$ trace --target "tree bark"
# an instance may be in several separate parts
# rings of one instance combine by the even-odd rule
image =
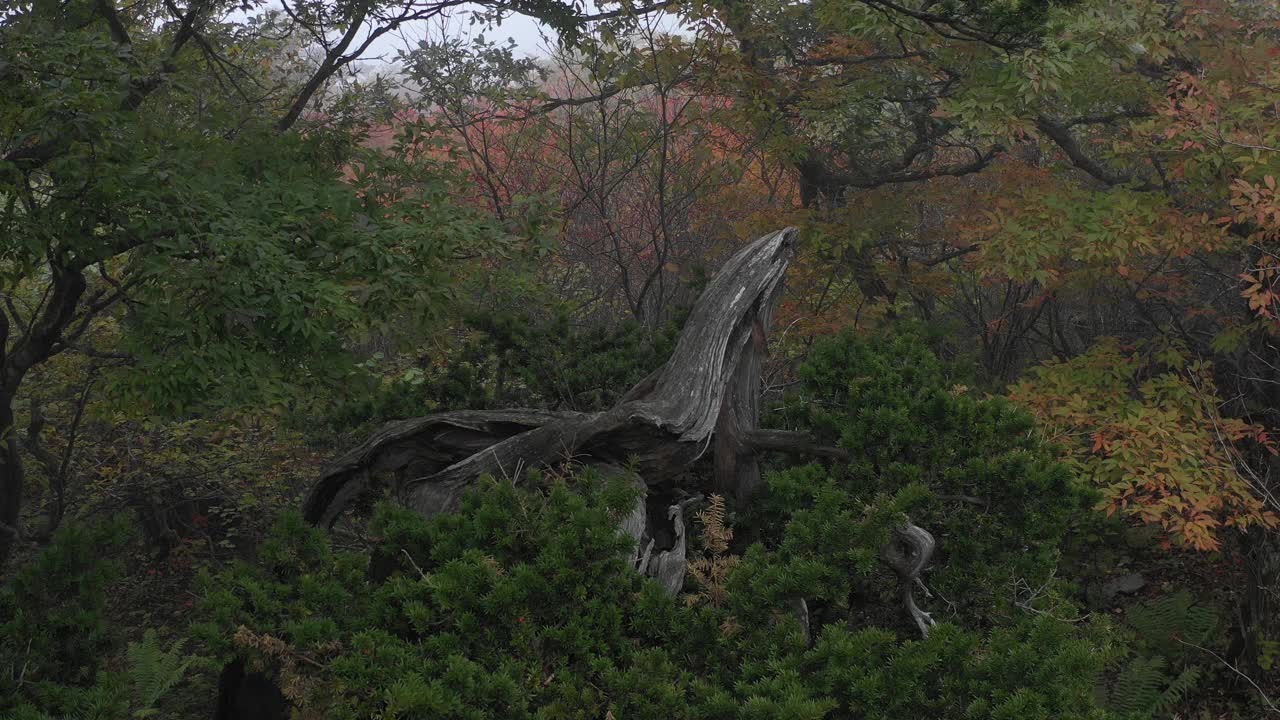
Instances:
[[[0,443],[0,567],[2,567],[20,538],[20,517],[24,480],[23,466],[13,413],[11,396],[4,394],[0,397]]]
[[[766,332],[793,249],[796,230],[789,228],[758,238],[730,258],[699,299],[668,363],[630,389],[612,410],[588,413],[533,410],[455,411],[390,423],[325,469],[304,504],[304,516],[314,524],[330,527],[376,475],[390,473],[408,505],[426,516],[453,510],[466,489],[484,475],[519,479],[525,468],[549,466],[568,459],[630,476],[642,491],[634,508],[620,523],[620,531],[633,539],[630,562],[637,571],[652,577],[673,595],[683,586],[686,563],[685,508],[692,500],[657,505],[661,518],[646,500],[647,488],[685,473],[693,462],[713,447],[715,489],[747,502],[761,479],[756,453],[765,450],[814,455],[843,462],[851,458],[845,449],[823,446],[801,433],[759,429],[760,372],[767,345]],[[924,636],[933,619],[914,603],[913,588],[933,554],[934,540],[926,530],[907,523],[882,550],[882,559],[898,574],[903,605]],[[809,633],[807,604],[797,598],[796,610]]]
[[[632,467],[650,487],[676,477],[713,447],[718,487],[745,499],[760,480],[754,452],[746,437],[758,424],[760,369],[769,324],[794,247],[797,230],[788,228],[755,239],[727,261],[697,302],[668,363],[632,388],[611,410],[592,413],[557,413],[529,410],[451,412],[386,425],[361,446],[339,458],[325,470],[304,504],[304,514],[312,523],[331,525],[376,473],[392,473],[409,506],[426,515],[452,510],[468,487],[483,475],[518,477],[526,467],[547,467],[570,457],[579,462]]]
[[[928,637],[930,628],[936,623],[930,614],[919,608],[914,599],[914,586],[919,585],[924,588],[921,574],[931,560],[936,543],[932,535],[926,530],[909,522],[905,526],[895,529],[889,543],[881,549],[881,559],[897,574],[899,581],[899,594],[905,610],[924,638]]]
[[[40,313],[21,336],[11,342],[9,317],[0,310],[0,444],[0,507],[0,568],[5,565],[20,535],[20,517],[25,479],[19,439],[14,421],[13,402],[28,370],[47,359],[58,351],[57,344],[75,316],[75,311],[86,288],[86,281],[81,271],[61,262],[50,262],[50,298]]]

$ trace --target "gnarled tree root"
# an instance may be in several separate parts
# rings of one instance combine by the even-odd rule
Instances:
[[[930,614],[919,608],[914,599],[914,585],[924,585],[920,575],[932,558],[937,543],[928,531],[908,521],[905,526],[895,529],[891,540],[881,549],[881,558],[898,576],[900,597],[905,609],[920,631],[923,637],[927,638],[930,629],[935,623]]]

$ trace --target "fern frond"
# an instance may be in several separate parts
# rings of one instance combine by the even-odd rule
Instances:
[[[1217,617],[1212,609],[1196,604],[1189,592],[1181,592],[1135,604],[1126,614],[1125,622],[1136,632],[1138,655],[1128,662],[1117,677],[1108,695],[1110,707],[1120,713],[1148,717],[1165,714],[1196,688],[1202,678],[1201,668],[1186,664],[1187,643],[1198,645],[1211,635],[1217,624]]]
[[[698,588],[697,592],[684,596],[685,605],[691,606],[704,602],[714,607],[722,607],[728,599],[727,579],[730,572],[740,561],[739,557],[727,554],[734,532],[726,523],[726,509],[724,497],[714,493],[710,498],[708,507],[695,514],[703,525],[703,534],[706,556],[687,559],[686,570]]]
[[[1164,696],[1164,688],[1168,678],[1165,671],[1167,662],[1161,657],[1157,656],[1152,657],[1139,655],[1130,660],[1119,674],[1110,692],[1108,706],[1122,715],[1138,715],[1149,716],[1154,712]]]
[[[1184,699],[1198,684],[1201,678],[1201,671],[1199,667],[1192,666],[1185,669],[1168,684],[1154,708],[1156,712],[1162,712],[1171,708]]]
[[[147,629],[141,642],[130,643],[126,652],[129,668],[129,673],[137,706],[135,717],[147,717],[156,713],[155,705],[161,698],[181,681],[194,658],[180,655],[186,639],[178,639],[167,651],[161,646],[154,629]]]
[[[1183,657],[1188,647],[1179,640],[1194,644],[1202,644],[1211,634],[1217,624],[1217,615],[1212,609],[1195,603],[1190,593],[1184,590],[1171,595],[1153,599],[1135,605],[1126,612],[1125,622],[1135,630],[1141,643],[1155,653],[1173,659]]]
[[[718,494],[712,494],[707,509],[699,511],[696,515],[703,525],[703,536],[707,550],[714,555],[720,555],[727,552],[733,536],[733,530],[725,524],[727,516],[725,498]]]

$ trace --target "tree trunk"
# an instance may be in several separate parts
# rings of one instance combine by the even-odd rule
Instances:
[[[11,396],[0,396],[0,443],[0,568],[3,568],[20,537],[20,514],[24,481],[24,474],[19,442],[17,437]]]
[[[6,563],[20,535],[19,528],[24,479],[19,440],[13,414],[13,403],[26,373],[58,351],[55,347],[72,320],[81,297],[86,289],[86,279],[79,268],[51,261],[49,266],[50,284],[43,310],[29,325],[23,335],[15,340],[10,337],[10,322],[7,314],[0,310],[0,443],[0,517],[0,568]]]
[[[525,468],[549,466],[570,457],[579,462],[632,467],[649,487],[685,474],[691,465],[713,447],[718,487],[745,499],[759,481],[759,469],[747,437],[758,423],[760,370],[768,327],[793,250],[797,230],[789,228],[756,239],[731,257],[699,298],[667,364],[632,388],[613,409],[592,413],[557,413],[529,410],[448,412],[387,425],[358,448],[329,465],[303,506],[309,521],[330,526],[377,473],[391,473],[410,507],[426,515],[453,509],[464,492],[482,475],[518,477]]]
[[[325,469],[304,504],[304,516],[313,523],[329,527],[378,475],[390,475],[407,505],[426,516],[455,509],[464,491],[483,475],[518,479],[526,468],[551,466],[565,459],[627,475],[644,490],[634,508],[620,523],[620,529],[633,540],[630,561],[637,571],[655,578],[672,595],[681,591],[686,564],[685,509],[699,494],[674,503],[650,496],[650,488],[685,474],[712,447],[715,490],[733,494],[744,504],[761,479],[756,452],[773,449],[848,461],[847,450],[820,446],[798,433],[759,430],[760,371],[767,344],[766,333],[794,247],[795,229],[789,228],[758,238],[727,260],[698,301],[667,364],[631,388],[612,410],[590,413],[531,410],[455,411],[391,423]],[[904,607],[926,636],[933,619],[915,604],[912,589],[932,556],[933,538],[926,530],[908,523],[884,551],[884,561],[898,573]],[[793,603],[807,629],[808,609],[802,597]]]

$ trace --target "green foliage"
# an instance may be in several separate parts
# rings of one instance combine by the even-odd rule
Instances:
[[[126,652],[130,678],[133,684],[135,705],[138,709],[133,713],[136,718],[151,717],[159,713],[154,706],[181,681],[195,658],[180,654],[187,639],[179,637],[167,651],[162,647],[154,629],[148,628],[141,641],[129,644]]]
[[[626,568],[616,522],[634,499],[630,485],[590,475],[484,483],[456,514],[425,520],[393,507],[380,510],[370,559],[287,517],[251,564],[209,579],[201,633],[220,655],[244,654],[276,676],[288,696],[325,717],[1104,718],[1093,691],[1108,660],[1123,659],[1103,695],[1115,712],[1142,716],[1169,711],[1202,680],[1189,646],[1206,642],[1216,620],[1181,594],[1129,610],[1126,652],[1103,620],[1080,624],[1059,551],[1096,497],[1070,474],[1091,478],[1111,509],[1155,523],[1203,550],[1245,529],[1280,523],[1241,478],[1239,450],[1275,450],[1264,427],[1225,417],[1216,387],[1274,382],[1269,376],[1192,360],[1204,347],[1150,363],[1110,344],[1070,359],[1089,333],[1071,314],[1074,291],[1131,294],[1146,323],[1209,339],[1219,356],[1259,355],[1267,327],[1199,312],[1239,302],[1232,278],[1244,278],[1250,316],[1273,320],[1277,271],[1254,251],[1275,239],[1274,39],[1263,4],[1025,0],[693,2],[678,7],[699,32],[647,56],[626,39],[627,19],[604,26],[601,51],[566,75],[574,98],[602,89],[600,136],[573,99],[517,139],[540,147],[568,129],[578,149],[531,154],[545,171],[569,166],[591,195],[626,186],[625,202],[581,202],[504,183],[491,218],[460,179],[436,118],[414,123],[386,149],[360,149],[372,122],[384,122],[398,103],[381,80],[369,96],[325,85],[297,131],[281,118],[312,70],[293,31],[328,37],[364,17],[396,17],[394,3],[298,2],[288,30],[269,12],[245,21],[231,3],[65,2],[12,3],[0,28],[0,248],[5,404],[56,397],[55,427],[79,397],[47,361],[60,352],[92,364],[95,400],[121,412],[111,431],[86,423],[94,474],[42,471],[61,509],[67,476],[95,502],[128,488],[138,505],[165,509],[219,549],[254,539],[245,521],[292,488],[273,423],[223,433],[227,416],[191,417],[213,407],[262,407],[343,402],[326,420],[336,428],[443,408],[524,405],[582,410],[605,408],[670,354],[676,328],[579,327],[569,313],[514,302],[519,312],[458,312],[457,299],[479,295],[467,276],[510,270],[508,256],[545,237],[543,201],[566,206],[570,230],[590,230],[592,217],[645,231],[640,210],[660,200],[663,236],[684,237],[743,221],[736,188],[703,213],[707,189],[758,176],[775,208],[799,196],[815,218],[820,304],[849,308],[853,284],[862,296],[850,322],[879,322],[912,311],[955,316],[972,303],[982,342],[1043,343],[1065,359],[1016,389],[1072,455],[1058,464],[1027,415],[1003,400],[975,397],[960,372],[911,335],[822,341],[777,422],[847,449],[850,464],[773,468],[757,505],[739,518],[718,508],[716,600],[683,607]],[[0,593],[0,715],[22,718],[147,716],[191,667],[180,640],[165,650],[153,632],[118,656],[104,610],[118,529],[70,528]],[[520,109],[548,100],[529,84],[537,63],[482,38],[425,45],[404,59],[435,112],[452,107],[477,128],[517,90]],[[903,616],[897,582],[878,557],[892,530],[908,519],[931,530],[940,546],[917,599],[942,622],[923,640]],[[531,11],[576,41],[581,8],[558,0],[489,4],[490,16]],[[602,280],[567,253],[522,276],[561,274],[569,297]],[[991,162],[995,177],[913,185],[925,193],[863,190],[971,172]],[[658,283],[681,278],[706,245],[681,257],[655,257]],[[21,477],[14,455],[0,505],[16,525]],[[547,187],[546,176],[497,153],[505,172]],[[454,348],[432,332],[465,314]],[[662,77],[658,109],[635,86]],[[696,75],[712,95],[705,101],[676,79]],[[754,127],[703,126],[722,112]],[[987,305],[997,280],[1006,285],[1004,309]],[[1067,162],[1099,183],[1056,173]],[[376,346],[393,359],[358,364]],[[1264,404],[1243,385],[1241,408]],[[181,489],[223,499],[188,503]]]
[[[103,610],[108,590],[120,571],[119,563],[102,560],[122,544],[124,526],[118,522],[95,527],[69,526],[59,530],[52,543],[32,563],[18,571],[0,594],[0,683],[0,714],[16,713],[18,717],[40,718],[43,713],[91,718],[124,717],[129,703],[124,679],[103,672],[99,660],[112,647],[112,636]]]
[[[381,17],[385,25],[364,29],[373,38],[397,25],[367,3],[302,3],[304,19],[279,28],[272,12],[249,19],[227,2],[130,4],[73,1],[6,4],[0,39],[0,292],[7,298],[0,322],[0,360],[4,376],[0,436],[12,433],[10,411],[25,381],[57,354],[79,352],[101,361],[104,397],[130,416],[173,416],[217,409],[258,410],[338,386],[351,375],[359,341],[381,336],[403,344],[440,325],[463,280],[485,260],[514,249],[542,232],[544,216],[529,203],[520,219],[507,224],[459,199],[459,172],[439,154],[440,144],[402,134],[386,148],[362,147],[372,117],[348,112],[359,103],[348,97],[326,118],[343,67],[356,58],[337,51],[323,63],[303,59],[297,30],[305,24],[313,38]],[[10,443],[0,490],[0,512],[6,525],[18,525],[22,491],[17,446]],[[0,535],[0,563],[11,550],[10,534]]]
[[[935,535],[939,545],[928,583],[966,623],[989,624],[1015,609],[1011,587],[1050,587],[1063,541],[1074,517],[1085,514],[1091,497],[1073,482],[1069,472],[1035,436],[1031,417],[1001,398],[979,399],[961,383],[963,372],[936,358],[919,335],[861,337],[849,332],[819,342],[801,373],[802,391],[777,412],[778,421],[850,450],[852,463],[829,471],[813,467],[786,470],[770,476],[766,496],[759,502],[760,524],[784,558],[825,557],[836,568],[831,600],[855,612],[843,599],[856,572],[864,577],[877,568],[876,555],[890,527],[906,516]],[[797,590],[812,581],[797,581]]]
[[[61,530],[48,548],[33,562],[19,571],[0,596],[0,634],[7,638],[3,665],[9,672],[0,676],[0,681],[14,679],[25,667],[29,678],[56,678],[73,683],[91,678],[93,661],[109,644],[108,632],[102,612],[108,588],[120,571],[118,563],[100,562],[102,554],[121,543],[123,528],[119,523],[93,528],[72,526]],[[3,696],[15,696],[17,687],[9,686]]]
[[[13,240],[0,248],[4,291],[36,293],[55,285],[73,310],[98,326],[119,323],[118,348],[131,356],[128,370],[113,377],[113,397],[140,400],[149,409],[170,411],[210,405],[248,405],[279,402],[304,384],[336,384],[352,366],[348,340],[395,325],[404,334],[439,320],[464,272],[460,257],[487,256],[516,246],[515,232],[540,232],[535,216],[510,227],[454,200],[456,172],[408,138],[380,150],[361,150],[359,124],[316,125],[301,133],[279,127],[268,97],[257,104],[217,86],[219,72],[188,53],[167,57],[177,24],[146,16],[126,19],[133,38],[126,51],[112,39],[106,20],[78,1],[59,9],[14,11],[0,30],[9,61],[0,65],[0,133],[9,162],[0,162],[0,231]],[[225,43],[236,58],[256,58],[240,81],[273,85],[265,75],[278,61],[297,72],[248,27],[211,23],[200,42],[214,52]],[[66,20],[78,12],[87,13],[83,23]],[[127,297],[129,313],[115,313]]]
[[[625,543],[615,530],[616,515],[630,505],[634,491],[624,480],[590,483],[589,477],[575,481],[576,490],[558,480],[543,492],[515,488],[510,482],[491,482],[466,498],[460,512],[424,520],[403,509],[382,508],[376,530],[382,537],[375,566],[386,579],[368,577],[364,555],[333,551],[323,533],[307,527],[295,515],[283,519],[278,535],[263,547],[259,567],[244,566],[206,586],[204,634],[222,654],[255,650],[254,658],[273,668],[284,686],[298,688],[298,700],[333,717],[479,717],[481,712],[500,717],[530,717],[542,712],[558,717],[599,717],[622,697],[640,707],[646,686],[680,677],[671,659],[654,649],[660,624],[651,621],[673,611],[675,604],[624,566],[621,553]],[[679,697],[673,696],[647,717],[680,716]],[[302,656],[328,660],[321,671],[290,661]],[[232,632],[240,625],[250,626],[252,634]]]
[[[1156,598],[1135,604],[1126,611],[1125,623],[1136,635],[1131,657],[1121,666],[1108,692],[1108,706],[1119,712],[1140,717],[1148,717],[1168,710],[1197,688],[1204,676],[1195,653],[1208,641],[1218,624],[1217,615],[1211,608],[1196,604],[1190,593],[1184,590],[1171,595]]]
[[[255,566],[246,565],[206,583],[200,634],[227,656],[239,652],[270,672],[304,707],[328,717],[542,717],[737,718],[903,717],[1104,718],[1092,702],[1092,689],[1111,652],[1103,624],[1081,630],[1048,616],[1025,614],[1009,626],[988,634],[940,624],[929,639],[902,641],[892,631],[871,627],[855,630],[840,622],[822,627],[812,648],[806,646],[793,619],[758,582],[738,582],[728,609],[683,606],[620,562],[627,543],[616,534],[616,521],[634,493],[627,482],[602,480],[586,473],[539,490],[495,481],[468,495],[460,512],[425,520],[404,509],[383,507],[378,514],[378,547],[368,569],[363,555],[333,549],[323,534],[287,516]]]
[[[527,312],[490,312],[471,314],[467,324],[478,332],[451,360],[447,370],[433,390],[437,402],[446,407],[547,407],[555,409],[598,410],[612,406],[630,387],[661,365],[674,348],[681,322],[669,323],[653,333],[634,322],[625,322],[614,328],[576,326],[566,307],[542,314],[545,320]]]
[[[1200,669],[1196,667],[1186,667],[1175,676],[1170,676],[1167,661],[1161,656],[1140,655],[1133,658],[1121,667],[1108,694],[1108,706],[1115,711],[1127,716],[1148,717],[1167,710],[1183,698],[1201,679]]]
[[[452,285],[444,260],[458,254],[495,249],[503,238],[500,230],[480,215],[449,204],[445,176],[418,168],[408,201],[386,199],[406,189],[394,186],[396,176],[407,172],[404,159],[365,155],[353,188],[343,183],[336,167],[317,163],[311,142],[263,136],[257,144],[242,137],[235,146],[198,149],[188,163],[198,165],[197,157],[218,157],[217,165],[181,195],[191,213],[174,215],[171,200],[165,213],[186,220],[174,242],[161,242],[136,271],[144,281],[128,347],[139,359],[124,386],[160,409],[202,397],[221,398],[226,405],[282,400],[290,386],[308,382],[333,383],[352,368],[343,338],[379,330],[393,318],[404,333],[436,318],[449,301]],[[310,371],[306,374],[286,373],[284,368],[295,361]],[[210,188],[210,176],[224,183]],[[256,187],[253,193],[240,192],[245,185]],[[194,258],[175,264],[173,257]],[[213,257],[203,254],[212,245]]]
[[[854,631],[842,626],[830,627],[796,666],[816,689],[836,700],[838,709],[832,716],[892,720],[910,717],[1005,718],[1105,718],[1107,713],[1096,708],[1092,691],[1108,656],[1105,625],[1089,626],[1083,634],[1063,622],[1043,616],[1029,616],[1010,627],[997,630],[986,636],[946,624],[937,626],[927,639],[899,642],[892,633],[872,628]]]
[[[1033,438],[1026,416],[1000,401],[980,401],[952,391],[953,373],[912,339],[885,339],[879,344],[845,335],[818,348],[806,375],[811,414],[791,407],[785,414],[868,458],[856,466],[832,471],[813,465],[771,472],[759,512],[733,535],[752,542],[726,573],[718,603],[680,603],[622,562],[629,545],[616,526],[635,498],[633,485],[585,471],[569,476],[532,474],[521,482],[486,480],[466,495],[458,512],[424,519],[405,509],[383,506],[376,515],[372,556],[334,548],[324,534],[287,515],[255,563],[206,579],[198,634],[222,657],[238,654],[274,674],[281,687],[303,707],[328,717],[677,718],[1108,718],[1094,698],[1101,674],[1118,652],[1113,633],[1103,619],[1077,626],[1075,608],[1052,579],[1058,545],[1081,498]],[[942,621],[925,640],[904,621],[895,579],[881,567],[877,556],[891,530],[907,517],[934,530],[942,543],[927,602]],[[938,496],[952,491],[982,497],[981,507],[958,509]],[[809,604],[811,644],[791,607],[798,597]]]
[[[466,314],[466,329],[455,348],[421,355],[409,367],[397,369],[381,352],[362,365],[347,388],[349,397],[325,412],[327,426],[338,432],[394,419],[422,415],[435,410],[528,407],[590,411],[611,407],[637,382],[664,363],[674,347],[681,322],[670,323],[653,332],[629,321],[614,327],[582,326],[574,321],[567,306],[541,307],[535,300],[514,311],[476,311]]]
[[[0,716],[22,720],[54,718],[84,720],[118,720],[156,716],[156,705],[181,681],[196,658],[180,654],[187,640],[179,637],[166,651],[153,629],[146,630],[141,640],[125,647],[123,669],[109,661],[118,647],[118,629],[111,626],[106,613],[106,599],[121,570],[119,561],[112,560],[123,548],[127,526],[120,520],[97,526],[67,524],[56,533],[51,543],[34,561],[17,571],[0,593],[0,702]]]
[[[1212,608],[1196,604],[1190,593],[1183,590],[1174,594],[1149,600],[1136,604],[1127,610],[1125,621],[1137,634],[1144,649],[1172,659],[1182,659],[1189,653],[1187,642],[1193,645],[1201,644],[1210,637],[1218,622],[1216,614]]]
[[[878,550],[888,541],[891,529],[902,524],[909,510],[923,500],[923,489],[914,484],[894,494],[863,494],[850,490],[850,483],[818,466],[812,465],[773,473],[768,480],[766,500],[768,512],[760,542],[745,552],[742,565],[731,579],[732,596],[765,602],[758,606],[743,605],[736,610],[747,617],[747,628],[756,627],[776,607],[785,606],[787,598],[802,597],[842,613],[854,612],[848,601],[855,586],[866,582],[890,592],[894,586],[888,573],[880,573]],[[874,602],[872,608],[883,609],[884,603]]]

